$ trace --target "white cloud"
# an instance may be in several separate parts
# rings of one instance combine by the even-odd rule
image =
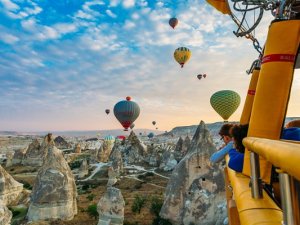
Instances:
[[[13,44],[19,41],[19,38],[15,36],[10,34],[3,33],[0,35],[0,39],[4,42],[8,44]]]
[[[72,33],[77,31],[77,26],[75,24],[63,23],[57,23],[59,24],[55,24],[53,27],[55,30],[61,34],[63,34]]]
[[[35,19],[31,18],[26,20],[21,21],[21,26],[26,30],[31,31],[35,31],[36,27],[36,23]]]
[[[138,5],[144,7],[148,6],[148,2],[145,0],[139,0],[137,3]]]
[[[95,17],[91,15],[92,14],[87,13],[82,10],[79,10],[75,15],[76,18],[88,19],[92,19]]]
[[[160,1],[156,3],[157,7],[163,7],[164,5],[164,3]]]
[[[113,18],[117,18],[117,15],[115,14],[110,10],[106,10],[107,15]]]
[[[18,5],[9,0],[0,0],[0,1],[6,9],[12,11],[19,10],[20,8]]]
[[[133,21],[126,20],[124,25],[124,29],[131,29],[135,27],[136,26],[135,23],[131,22]]]
[[[110,5],[108,6],[115,7],[120,3],[120,0],[110,0]]]
[[[60,37],[60,35],[54,28],[47,26],[43,26],[39,33],[36,35],[37,39],[42,41],[45,40],[52,39],[56,39]]]
[[[130,8],[134,6],[135,4],[135,0],[123,0],[123,2],[122,2],[124,7],[126,8]]]
[[[136,20],[140,18],[139,14],[137,13],[133,13],[132,15],[132,19]]]

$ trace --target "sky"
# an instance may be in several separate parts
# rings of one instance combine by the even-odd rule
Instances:
[[[135,123],[136,128],[153,128],[152,121],[156,120],[159,130],[169,130],[177,126],[198,124],[202,120],[208,123],[222,120],[212,108],[209,101],[212,94],[223,89],[236,91],[241,97],[241,105],[229,120],[239,120],[250,79],[245,72],[259,55],[252,46],[252,42],[244,38],[236,38],[232,31],[237,28],[228,15],[223,15],[203,1],[187,0],[176,1],[170,0],[163,1],[151,0],[61,0],[57,1],[43,0],[0,0],[0,130],[27,131],[98,130],[121,128],[113,113],[106,115],[104,111],[108,108],[112,111],[115,104],[129,96],[140,106],[141,112]],[[298,70],[295,77],[287,116],[299,116],[300,79]],[[174,49],[187,46],[192,52],[192,57],[183,68],[173,59]],[[263,46],[267,33],[267,28],[272,18],[266,13],[256,32],[256,37]],[[170,17],[178,17],[179,25],[173,30],[168,23]],[[204,73],[208,76],[204,79],[198,80],[196,76]]]

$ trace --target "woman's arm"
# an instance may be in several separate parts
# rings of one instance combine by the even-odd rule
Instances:
[[[232,141],[230,142],[224,147],[218,151],[212,154],[211,158],[210,156],[210,161],[214,163],[217,163],[224,159],[229,150],[233,148],[233,143]]]

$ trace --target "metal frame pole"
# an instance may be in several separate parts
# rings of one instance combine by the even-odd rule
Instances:
[[[263,194],[262,189],[263,191],[262,185],[262,181],[260,177],[260,170],[259,159],[259,155],[253,152],[251,152],[250,155],[251,173],[251,190],[252,198],[256,199],[260,199],[263,198]]]

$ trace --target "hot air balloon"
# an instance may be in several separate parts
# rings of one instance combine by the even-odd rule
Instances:
[[[133,122],[130,126],[130,129],[133,129],[135,125]]]
[[[178,19],[176,18],[171,18],[169,21],[169,25],[174,29],[177,25],[178,23]]]
[[[206,78],[206,74],[203,74],[203,78]]]
[[[155,125],[156,123],[156,121],[152,121],[152,124]]]
[[[124,141],[126,138],[127,137],[120,135],[122,136],[117,136],[117,139]]]
[[[152,132],[148,134],[148,138],[153,138],[154,136],[154,132],[153,134]]]
[[[112,143],[116,142],[115,141],[115,137],[111,136],[113,135],[109,135],[105,137],[104,140],[104,141]]]
[[[180,47],[176,49],[174,53],[174,57],[177,62],[182,66],[180,67],[183,67],[185,63],[189,60],[191,56],[191,52],[188,48],[184,47]]]
[[[131,125],[138,117],[140,113],[140,109],[137,103],[131,101],[131,97],[127,96],[129,97],[126,97],[126,101],[124,100],[117,103],[114,107],[114,114],[115,116],[124,128],[124,131],[128,131],[128,129]]]
[[[198,74],[197,77],[200,81],[202,77],[202,74]]]
[[[156,131],[158,128],[159,127],[156,127]]]
[[[222,90],[213,94],[210,99],[210,103],[211,105],[214,109],[224,120],[225,123],[229,118],[236,110],[238,107],[240,103],[240,98],[239,94],[231,90]]]
[[[105,112],[107,114],[109,114],[110,113],[110,109],[106,109]]]

